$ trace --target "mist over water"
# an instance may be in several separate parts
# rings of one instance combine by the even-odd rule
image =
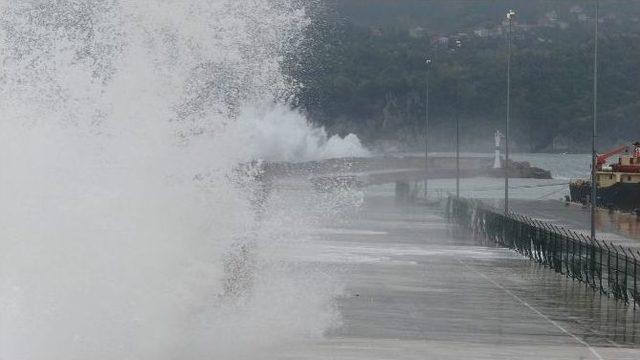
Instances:
[[[238,165],[259,158],[296,161],[317,158],[367,154],[355,137],[329,138],[323,130],[310,127],[302,115],[285,105],[297,89],[279,70],[286,55],[297,49],[309,20],[299,0],[220,0],[160,1],[77,0],[43,1],[6,0],[0,2],[0,204],[0,359],[177,359],[266,358],[260,349],[296,339],[317,337],[338,320],[331,302],[339,287],[328,274],[299,268],[273,257],[280,242],[301,241],[296,237],[314,221],[314,213],[297,212],[295,218],[289,213],[286,198],[275,193],[273,202],[258,201],[262,190],[253,170],[237,171]],[[329,210],[333,199],[324,199]]]

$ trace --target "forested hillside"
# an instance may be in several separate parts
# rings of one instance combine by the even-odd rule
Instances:
[[[501,129],[505,118],[506,70],[506,28],[504,22],[505,11],[512,7],[518,11],[514,32],[513,73],[513,129],[515,146],[524,151],[581,151],[588,147],[591,134],[593,23],[593,3],[586,1],[437,1],[343,0],[332,4],[317,16],[311,29],[309,50],[290,71],[304,86],[297,101],[313,121],[336,133],[356,132],[368,143],[394,139],[403,144],[416,146],[423,141],[425,110],[425,58],[434,59],[431,74],[431,111],[434,143],[442,150],[448,150],[456,114],[463,123],[463,135],[468,149],[481,150],[496,129]],[[605,147],[620,142],[640,138],[640,20],[640,1],[602,1],[600,21],[601,35],[600,87],[601,145]],[[454,49],[456,40],[462,40],[462,48]]]

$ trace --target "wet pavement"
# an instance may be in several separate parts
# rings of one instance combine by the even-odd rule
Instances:
[[[571,203],[567,204],[563,199],[568,194],[569,184],[566,180],[559,180],[511,179],[510,194],[510,204],[511,210],[519,214],[567,228],[586,235],[590,235],[590,208],[579,204]],[[603,209],[599,209],[596,218],[596,223],[598,234],[598,239],[612,242],[617,245],[634,248],[640,250],[640,217],[631,214]],[[500,179],[476,178],[474,179],[461,179],[461,197],[467,198],[478,199],[495,208],[502,209],[504,204],[504,182]],[[450,179],[430,181],[432,194],[440,194],[440,198],[444,198],[449,194],[455,193],[454,181]]]
[[[581,233],[590,234],[590,207],[572,203],[568,204],[562,201],[554,200],[544,200],[540,201],[524,200],[515,200],[511,202],[511,208],[516,212],[533,218],[569,228]],[[630,214],[602,209],[598,209],[596,216],[596,228],[598,232],[598,239],[609,241],[617,245],[640,249],[640,217]]]
[[[328,224],[315,235],[313,261],[333,269],[338,269],[345,284],[345,293],[337,301],[343,320],[341,325],[328,332],[324,341],[291,345],[279,352],[278,359],[640,359],[640,312],[627,305],[599,295],[583,285],[534,263],[509,250],[486,245],[458,227],[446,223],[438,209],[426,209],[422,206],[395,204],[393,196],[369,194],[365,199],[362,211],[342,225]]]

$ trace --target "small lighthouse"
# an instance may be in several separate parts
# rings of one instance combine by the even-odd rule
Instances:
[[[495,152],[494,165],[494,169],[498,169],[502,167],[501,155],[500,154],[501,141],[504,136],[498,129],[495,134]]]

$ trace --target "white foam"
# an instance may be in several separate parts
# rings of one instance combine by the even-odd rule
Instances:
[[[281,104],[276,104],[260,109],[253,107],[245,109],[241,116],[249,120],[243,123],[250,126],[246,133],[250,134],[248,146],[252,148],[254,156],[273,161],[285,161],[294,162],[335,158],[350,157],[365,157],[370,155],[369,151],[365,149],[356,135],[350,134],[343,138],[338,135],[329,136],[324,128],[312,126],[301,113]]]
[[[275,133],[296,128],[296,136],[308,131],[323,139],[322,133],[308,127],[301,116],[282,104],[295,90],[279,69],[288,51],[295,51],[309,19],[294,0],[192,0],[178,1],[62,0],[58,1],[8,0],[0,3],[0,164],[0,359],[22,360],[79,359],[212,359],[263,358],[260,347],[301,337],[319,337],[337,319],[332,302],[336,288],[330,276],[307,269],[294,269],[263,256],[264,242],[293,241],[297,230],[288,220],[286,203],[274,208],[267,226],[258,221],[251,193],[260,191],[252,177],[234,172],[238,164],[251,161],[256,155],[285,154],[285,158],[307,158],[335,152],[330,139],[301,153],[250,146],[248,139],[258,137],[251,126],[265,126]],[[247,278],[251,285],[245,293],[227,295],[224,282]],[[248,249],[247,260],[230,273],[226,266],[233,258],[234,249]],[[294,214],[304,228],[305,213]]]

